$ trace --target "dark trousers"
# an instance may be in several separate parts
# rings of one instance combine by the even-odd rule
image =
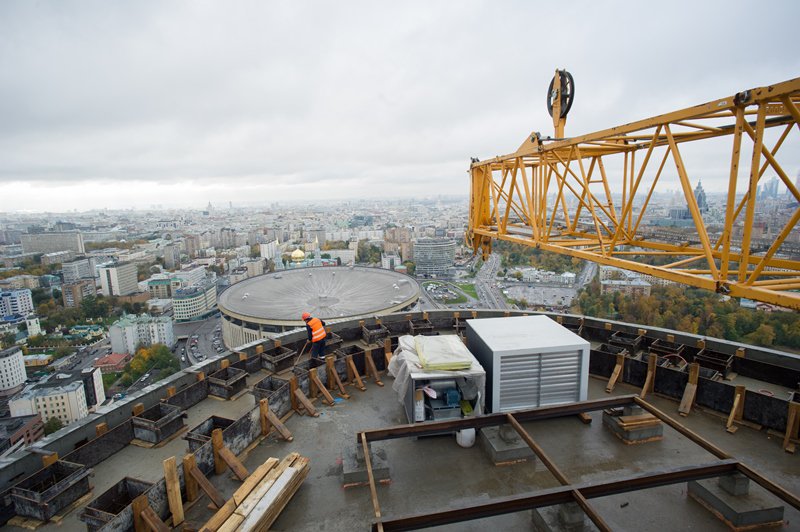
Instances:
[[[311,353],[311,357],[314,358],[323,359],[325,355],[325,339],[323,339],[312,343]]]

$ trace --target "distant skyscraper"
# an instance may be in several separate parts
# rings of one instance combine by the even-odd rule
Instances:
[[[702,186],[701,181],[698,181],[698,184],[695,189],[694,193],[700,212],[707,212],[709,209],[706,197],[706,195]]]

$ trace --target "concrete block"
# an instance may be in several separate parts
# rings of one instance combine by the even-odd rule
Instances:
[[[627,429],[623,428],[618,416],[613,416],[604,411],[603,416],[603,425],[619,438],[626,444],[637,444],[660,440],[663,438],[663,423],[659,422],[657,425],[631,429]]]
[[[536,532],[580,532],[594,529],[587,526],[587,522],[584,513],[576,503],[567,503],[567,504],[538,508],[531,510],[531,521],[532,529]]]
[[[740,530],[760,526],[778,525],[782,523],[784,514],[784,505],[778,504],[776,499],[763,490],[755,491],[742,495],[736,496],[731,494],[720,486],[718,482],[713,479],[688,482],[688,494],[734,530]]]
[[[343,485],[366,483],[369,479],[364,458],[363,447],[351,442],[344,446],[342,457],[342,481]],[[385,480],[390,479],[390,471],[385,450],[381,447],[374,445],[370,445],[370,457],[373,476],[376,481]]]
[[[749,492],[750,480],[744,475],[740,473],[733,473],[735,474],[722,476],[718,478],[718,485],[729,494],[735,496],[740,496],[747,495]]]
[[[479,437],[480,443],[492,462],[496,464],[507,462],[523,460],[534,460],[535,456],[533,452],[527,444],[520,438],[510,438],[507,432],[501,432],[501,427],[487,427],[480,429]]]

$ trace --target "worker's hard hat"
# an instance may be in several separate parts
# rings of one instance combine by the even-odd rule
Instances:
[[[311,318],[311,317],[310,313],[306,312],[305,311],[302,315],[302,319],[305,320],[307,320]]]

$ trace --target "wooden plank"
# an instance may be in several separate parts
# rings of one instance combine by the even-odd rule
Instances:
[[[177,471],[176,458],[172,456],[163,461],[163,467],[165,475],[166,489],[170,511],[172,515],[172,527],[176,526],[180,524],[184,521],[184,513],[179,479]]]
[[[391,360],[392,356],[391,341],[391,337],[384,338],[384,349],[386,365],[388,368],[388,365]],[[427,320],[427,313],[423,313],[423,319]]]
[[[355,384],[358,389],[362,391],[366,391],[366,388],[362,381],[361,377],[358,372],[357,368],[354,363],[352,355],[347,355],[346,360],[349,371],[348,376],[351,383],[355,380]],[[352,378],[350,376],[352,372]]]
[[[736,390],[733,404],[726,423],[726,431],[730,433],[734,433],[739,429],[734,423],[740,422],[742,419],[744,402],[746,390],[745,386],[736,386]]]
[[[329,391],[334,389],[335,382],[333,378],[333,374],[337,372],[336,371],[334,365],[334,357],[331,355],[327,355],[325,358],[326,369],[327,375],[327,382]]]
[[[149,506],[147,495],[143,494],[134,499],[132,502],[132,510],[134,521],[134,532],[147,532],[149,529],[142,516],[143,511]]]
[[[267,410],[267,417],[270,423],[275,426],[276,429],[286,441],[294,441],[291,433],[275,414],[271,410]]]
[[[379,374],[374,361],[372,357],[372,351],[373,350],[369,349],[365,351],[365,356],[366,366],[374,381],[379,387],[384,385],[380,379]]]
[[[319,416],[310,400],[304,394],[301,389],[297,388],[294,391],[295,398],[301,406],[302,405],[308,415],[315,417]]]
[[[209,532],[219,530],[222,526],[233,513],[236,508],[236,501],[232,498],[227,500],[225,504],[220,508],[217,511],[205,524],[200,530],[202,532]]]
[[[298,453],[289,453],[278,465],[268,472],[263,479],[242,502],[235,510],[235,514],[243,518],[247,515],[258,502],[287,468],[291,466],[300,456]]]
[[[133,416],[137,416],[144,412],[145,409],[143,403],[138,403],[133,406],[133,411],[132,409]]]
[[[375,517],[379,527],[382,531],[382,527],[381,520],[382,522],[381,514],[374,477],[372,469],[370,451],[365,432],[361,432],[360,435],[361,444],[363,449],[365,464],[367,471],[371,497]]]
[[[194,454],[186,454],[183,459],[184,480],[187,500],[187,502],[191,502],[197,499],[199,487],[195,479],[188,473],[192,467],[196,468],[196,459]]]
[[[149,528],[151,530],[157,532],[170,532],[171,529],[164,524],[164,523],[148,504],[147,507],[142,511],[141,515],[143,520]]]
[[[96,437],[98,437],[108,432],[108,427],[107,423],[103,422],[95,426],[96,432]]]
[[[679,415],[684,416],[688,416],[695,399],[700,367],[696,362],[689,365],[689,380],[684,391],[684,393],[678,409]]]
[[[206,493],[217,508],[221,508],[226,502],[219,492],[214,486],[196,466],[191,468],[189,472],[191,476],[195,479],[199,487]]]
[[[236,531],[244,519],[243,517],[236,514],[232,514],[226,521],[218,530],[218,532],[232,532]]]
[[[220,475],[225,471],[226,465],[219,454],[220,450],[224,447],[222,430],[218,428],[213,430],[212,431],[212,438],[211,438],[213,453],[215,474]]]
[[[314,369],[309,371],[309,377],[314,389],[318,390],[323,396],[328,404],[332,406],[335,402],[332,396],[328,391],[322,384],[319,379],[319,377]]]
[[[606,393],[611,393],[613,390],[622,371],[624,363],[625,358],[625,354],[617,354],[616,357],[616,364],[607,384],[606,389]]]
[[[230,450],[229,448],[224,447],[220,450],[219,455],[233,472],[239,480],[243,481],[250,475],[246,468]]]
[[[246,498],[255,487],[279,462],[277,458],[270,457],[253,472],[247,479],[234,493],[232,498],[238,506]]]
[[[635,423],[639,422],[657,420],[657,418],[651,414],[647,413],[644,414],[623,416],[619,416],[619,420],[624,423],[628,424],[629,423]]]
[[[588,424],[592,423],[592,418],[590,414],[585,412],[578,414],[578,417],[583,424]]]
[[[245,520],[240,526],[239,531],[266,530],[272,525],[307,477],[309,469],[307,457],[299,457],[292,465],[288,467],[264,495],[249,512]]]

